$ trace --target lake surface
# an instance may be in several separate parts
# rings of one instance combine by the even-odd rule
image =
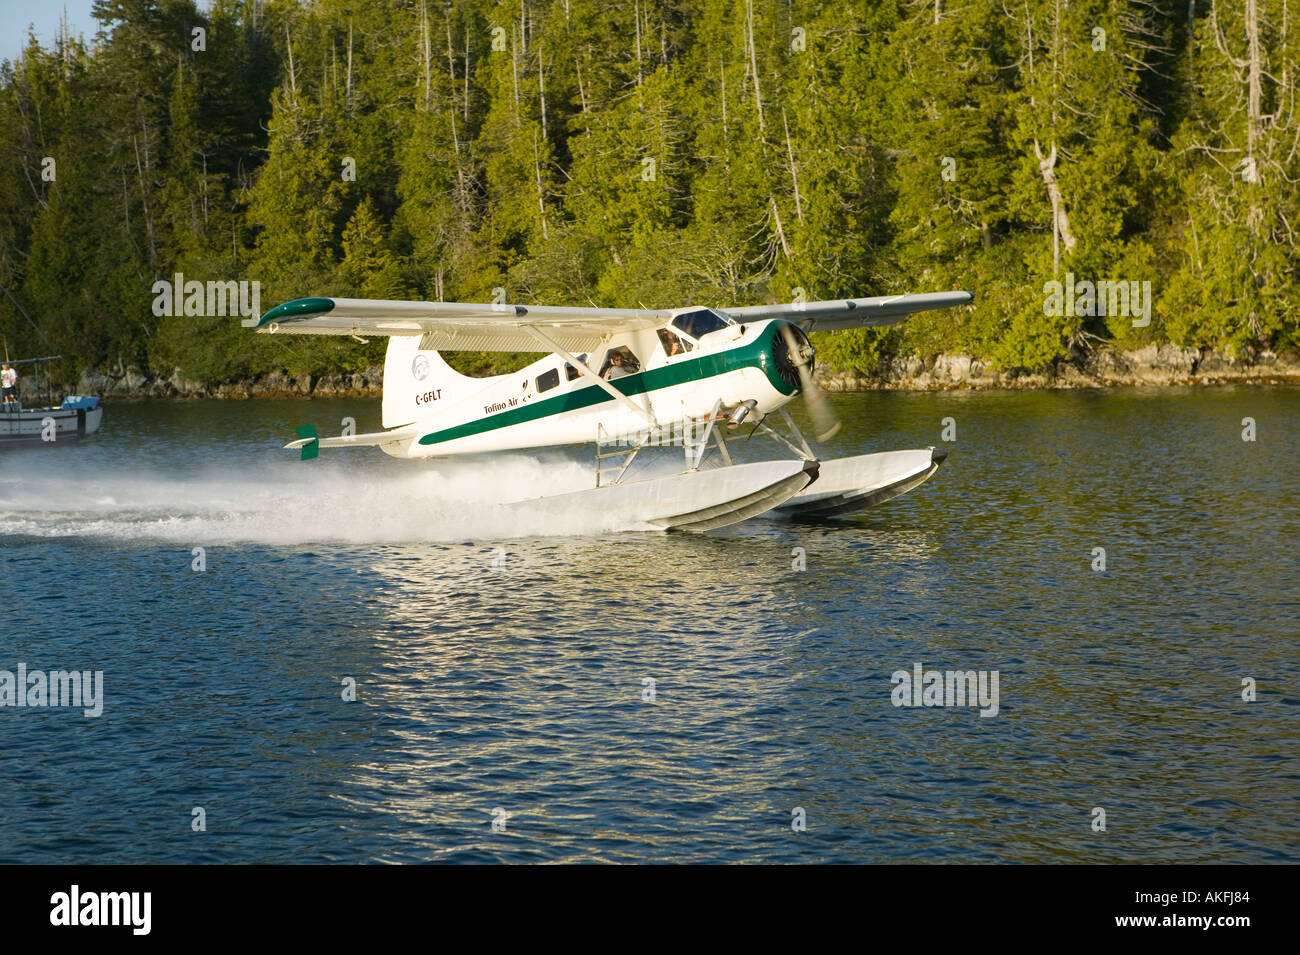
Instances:
[[[307,464],[279,447],[306,421],[334,434],[346,415],[363,431],[379,427],[377,399],[108,403],[102,432],[78,446],[0,452],[0,669],[103,671],[102,715],[71,708],[0,707],[0,862],[81,862],[1284,862],[1300,862],[1300,519],[1300,391],[1276,386],[1098,392],[831,395],[846,427],[831,445],[836,455],[941,444],[951,457],[927,485],[853,519],[805,526],[760,518],[707,536],[602,532],[599,515],[575,514],[551,526],[486,518],[488,501],[586,482],[585,451],[445,463],[394,461],[375,449],[328,451]],[[923,669],[999,672],[997,715],[969,706],[895,707],[892,673]],[[1255,419],[1256,441],[1242,441],[1243,417]],[[955,420],[956,442],[940,440],[946,417]]]

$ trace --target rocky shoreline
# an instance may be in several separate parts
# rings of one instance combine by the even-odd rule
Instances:
[[[818,370],[817,379],[825,390],[840,392],[879,390],[917,391],[1207,385],[1235,383],[1300,384],[1300,355],[1281,356],[1263,351],[1245,360],[1229,359],[1219,352],[1167,345],[1150,345],[1131,351],[1101,348],[1043,371],[993,369],[983,360],[962,354],[896,357],[885,361],[870,373]],[[249,380],[217,384],[185,379],[177,372],[168,377],[150,377],[131,367],[118,374],[89,371],[64,391],[110,398],[196,398],[241,399],[271,397],[348,397],[381,395],[383,365],[375,364],[355,374],[324,376],[274,373]]]
[[[898,357],[884,361],[871,374],[836,372],[818,373],[818,380],[827,391],[901,390],[920,391],[1003,389],[1105,388],[1110,387],[1208,385],[1236,383],[1279,384],[1300,384],[1300,355],[1279,356],[1271,352],[1259,352],[1246,361],[1230,359],[1218,351],[1155,344],[1131,351],[1101,348],[1041,371],[993,369],[985,361],[962,354]]]
[[[255,378],[225,383],[212,383],[183,378],[178,372],[167,378],[150,378],[136,369],[127,369],[124,374],[116,375],[90,371],[84,372],[75,389],[77,393],[98,395],[108,398],[209,398],[238,400],[253,398],[378,396],[382,394],[383,365],[375,363],[360,373],[326,376],[307,374],[292,376],[282,372],[276,372]]]

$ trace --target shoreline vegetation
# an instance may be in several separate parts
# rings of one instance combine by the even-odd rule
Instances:
[[[1046,370],[998,369],[965,353],[885,358],[874,369],[845,371],[818,369],[817,380],[824,390],[832,392],[896,391],[1013,390],[1273,384],[1300,385],[1300,354],[1257,353],[1250,361],[1235,360],[1216,350],[1151,345],[1128,351],[1101,347],[1059,362]],[[59,392],[95,395],[110,399],[168,398],[173,399],[215,398],[220,399],[381,396],[383,363],[373,363],[355,372],[329,375],[273,373],[229,382],[207,382],[184,377],[179,370],[167,377],[151,377],[132,367],[113,373],[86,370],[76,382],[42,385],[42,393]],[[29,377],[22,380],[25,402],[36,396]],[[509,372],[510,368],[492,368],[497,373]]]
[[[1052,387],[1149,382],[1293,379],[1300,333],[1300,43],[1293,3],[1154,4],[1143,0],[969,0],[959,6],[891,0],[846,8],[819,0],[682,0],[620,5],[581,0],[467,0],[454,4],[336,0],[110,1],[95,4],[95,34],[29,43],[0,69],[0,343],[10,356],[63,355],[49,379],[74,384],[84,369],[113,372],[87,391],[119,394],[300,393],[370,389],[385,343],[323,336],[253,336],[234,319],[301,296],[644,308],[745,305],[964,289],[973,304],[915,316],[899,325],[817,335],[818,360],[833,387]],[[520,366],[522,355],[448,355],[471,373]]]

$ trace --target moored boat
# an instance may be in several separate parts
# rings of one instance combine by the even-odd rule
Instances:
[[[0,448],[34,444],[58,444],[76,440],[96,432],[101,424],[103,412],[98,396],[68,395],[59,406],[24,407],[19,400],[6,400],[0,407]],[[39,361],[55,361],[58,356],[48,358],[19,360],[5,363],[13,366],[33,364],[39,394]]]
[[[0,411],[0,447],[22,444],[67,442],[92,434],[99,429],[103,413],[99,397],[67,396],[59,407],[25,408],[19,411]]]

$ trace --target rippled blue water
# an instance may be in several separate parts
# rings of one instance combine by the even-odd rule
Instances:
[[[940,444],[941,418],[956,419],[950,460],[928,484],[855,520],[800,526],[762,519],[709,535],[590,534],[591,515],[574,514],[563,526],[496,526],[483,504],[508,491],[584,480],[576,455],[439,465],[394,461],[373,450],[335,452],[303,465],[277,447],[305,420],[329,430],[345,414],[377,427],[376,401],[110,403],[102,433],[79,446],[0,455],[0,668],[103,670],[104,712],[0,707],[0,862],[831,861],[866,862],[1260,862],[1300,860],[1298,459],[1300,391],[1277,387],[1196,390],[832,396],[846,423],[837,454]],[[890,674],[919,662],[928,668],[999,671],[1000,711],[892,706]],[[1257,441],[1240,440],[1244,416],[1256,419]],[[1257,680],[1257,701],[1242,700],[1242,679]],[[794,808],[805,810],[807,831],[791,831]],[[1093,571],[1094,547],[1106,548],[1106,571]],[[792,570],[793,548],[804,548],[807,571]],[[207,831],[192,830],[193,808],[204,808]],[[346,678],[356,680],[357,702],[341,699]],[[1105,809],[1106,831],[1093,831],[1094,807]],[[201,546],[207,571],[191,569]]]

